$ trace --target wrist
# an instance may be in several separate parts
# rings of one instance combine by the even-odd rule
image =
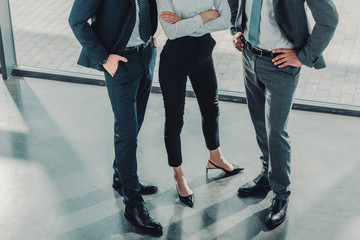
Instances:
[[[204,12],[200,14],[200,16],[202,20],[202,21],[204,25],[207,21],[207,17],[206,14],[207,16],[206,12]]]

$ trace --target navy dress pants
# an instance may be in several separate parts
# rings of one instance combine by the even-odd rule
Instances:
[[[134,53],[122,56],[128,59],[128,62],[119,62],[119,66],[113,78],[105,71],[106,84],[114,116],[114,139],[115,157],[113,165],[114,171],[114,175],[119,178],[122,184],[122,189],[124,197],[124,203],[128,206],[133,207],[143,203],[143,199],[140,193],[140,186],[137,171],[137,160],[136,156],[137,144],[137,139],[139,131],[143,122],[151,86],[156,58],[156,51],[152,43],[139,53]]]

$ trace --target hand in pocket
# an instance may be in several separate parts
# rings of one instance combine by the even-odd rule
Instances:
[[[103,64],[104,69],[113,77],[118,69],[119,61],[125,62],[129,61],[126,58],[119,55],[114,54],[110,54],[105,64]]]

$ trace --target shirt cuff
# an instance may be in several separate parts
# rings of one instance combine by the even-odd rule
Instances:
[[[197,15],[192,18],[194,18],[194,22],[196,27],[196,30],[202,29],[204,25],[202,19],[200,15]]]

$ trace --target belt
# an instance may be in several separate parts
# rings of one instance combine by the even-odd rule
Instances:
[[[243,35],[239,38],[245,43],[245,46],[253,53],[258,56],[263,57],[275,58],[277,56],[281,54],[282,53],[274,53],[271,51],[270,51],[256,47],[257,46],[253,47],[252,48],[251,43],[246,40]]]
[[[135,53],[138,53],[145,49],[150,43],[152,39],[151,37],[147,42],[137,46],[129,47],[125,47],[122,53],[121,54],[123,55]]]

